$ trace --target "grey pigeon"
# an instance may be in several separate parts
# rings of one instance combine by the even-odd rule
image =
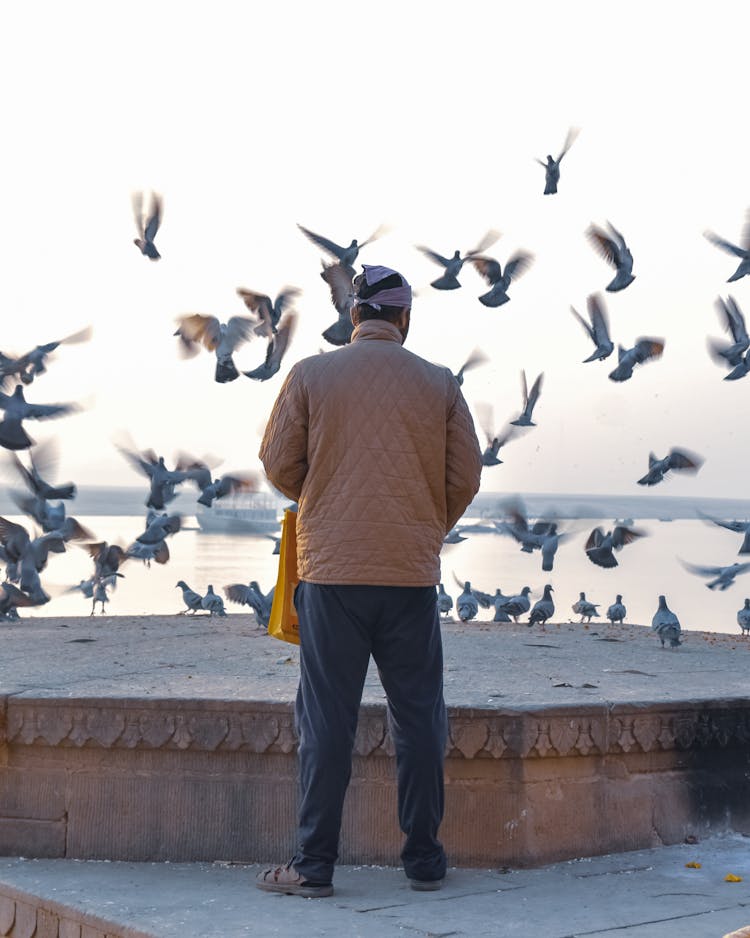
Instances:
[[[489,360],[487,355],[479,349],[475,349],[459,369],[454,376],[460,387],[463,385],[464,375],[467,371],[471,370],[480,365],[485,363]]]
[[[545,168],[545,184],[544,195],[553,194],[557,194],[557,186],[560,176],[560,162],[565,155],[576,138],[579,132],[577,128],[571,127],[568,131],[563,148],[556,159],[550,154],[547,155],[546,162],[538,159],[536,161]]]
[[[329,287],[332,303],[338,314],[337,320],[322,333],[323,338],[332,345],[340,347],[350,342],[354,327],[351,317],[351,311],[355,303],[355,295],[350,268],[338,264],[324,265],[321,276]]]
[[[438,591],[437,602],[438,610],[441,615],[446,616],[450,613],[453,607],[453,599],[445,590],[444,586],[441,582],[438,586]]]
[[[222,597],[215,593],[211,584],[209,584],[207,592],[203,597],[201,603],[202,608],[208,611],[210,617],[216,616],[226,616],[226,613]]]
[[[617,594],[614,603],[608,607],[606,616],[612,624],[618,623],[622,624],[626,616],[627,609],[622,602],[622,594]]]
[[[237,288],[237,293],[243,300],[247,309],[255,314],[259,319],[259,323],[255,326],[254,333],[269,339],[276,333],[283,313],[287,310],[290,304],[301,292],[297,287],[286,286],[277,296],[275,301],[271,300],[270,296],[243,288]]]
[[[0,424],[0,446],[10,450],[19,450],[29,448],[35,442],[28,436],[21,422],[27,419],[47,419],[66,415],[79,410],[76,404],[58,404],[48,405],[30,404],[25,399],[22,384],[17,384],[12,395],[8,395],[0,391],[0,407],[4,412],[4,417]]]
[[[110,600],[107,592],[106,579],[99,578],[94,581],[92,595],[92,609],[90,615],[94,615],[97,602],[101,603],[101,614],[104,614],[105,610],[105,604]]]
[[[202,609],[202,601],[203,597],[198,593],[189,587],[185,580],[180,580],[176,583],[176,587],[181,588],[183,599],[186,609],[181,610],[179,614],[187,614],[192,612],[193,616],[197,611]]]
[[[448,290],[459,289],[461,285],[457,278],[462,269],[465,262],[480,254],[494,244],[499,236],[498,232],[490,230],[485,235],[474,250],[469,251],[463,257],[457,249],[451,258],[447,258],[426,247],[417,245],[417,249],[436,264],[445,268],[445,272],[435,280],[431,282],[431,286],[438,290]]]
[[[495,595],[492,600],[492,604],[494,608],[493,622],[510,622],[511,620],[509,614],[504,610],[503,606],[510,598],[509,596],[505,596],[500,588],[497,588]]]
[[[721,365],[735,368],[744,362],[743,355],[750,347],[750,338],[748,334],[743,313],[733,297],[729,296],[726,301],[719,297],[716,302],[719,317],[725,330],[732,336],[732,343],[728,344],[714,339],[708,338],[708,349],[713,359]]]
[[[509,520],[500,526],[502,533],[509,534],[522,544],[521,551],[529,553],[539,549],[542,555],[542,569],[547,572],[553,569],[554,558],[560,542],[568,537],[568,533],[558,531],[556,521],[544,519],[539,519],[530,528],[522,502],[515,500],[507,504],[506,509]]]
[[[148,477],[150,484],[149,496],[146,502],[147,507],[161,511],[165,509],[167,503],[173,500],[176,496],[175,486],[185,481],[188,477],[185,471],[168,469],[163,456],[157,457],[153,450],[149,449],[139,453],[123,446],[119,445],[117,447],[121,453],[135,469]]]
[[[15,453],[11,453],[11,459],[20,476],[33,494],[46,500],[59,499],[73,499],[76,493],[76,486],[72,483],[67,483],[60,485],[55,485],[42,478],[55,470],[57,462],[57,445],[52,441],[47,441],[34,447],[29,450],[30,468],[26,468]]]
[[[519,616],[529,611],[530,607],[529,593],[532,591],[529,586],[524,586],[520,594],[504,598],[506,599],[500,606],[503,612],[513,618],[514,622],[517,622]]]
[[[726,566],[717,566],[699,565],[680,560],[685,569],[698,576],[711,578],[710,582],[706,583],[707,588],[713,590],[718,587],[721,592],[733,585],[735,577],[750,570],[750,562],[736,563]]]
[[[150,208],[144,211],[143,204],[143,193],[137,192],[132,195],[132,204],[139,237],[134,239],[134,243],[144,255],[155,261],[161,257],[155,245],[154,240],[160,226],[163,209],[163,204],[160,196],[152,192]]]
[[[725,376],[723,380],[728,381],[733,381],[745,377],[750,371],[750,350],[748,350],[735,367]]]
[[[636,277],[632,274],[633,258],[621,233],[614,228],[611,223],[607,222],[609,233],[594,224],[590,225],[586,233],[592,245],[607,262],[616,269],[616,274],[612,281],[604,288],[609,292],[615,292],[625,289]]]
[[[182,453],[178,458],[176,465],[177,470],[185,472],[188,480],[194,482],[200,494],[196,502],[210,508],[214,501],[238,492],[253,492],[258,491],[260,484],[260,476],[253,472],[236,472],[223,474],[215,479],[208,464],[204,461]]]
[[[703,463],[702,457],[683,449],[672,448],[666,457],[657,460],[653,452],[649,454],[649,472],[637,481],[638,485],[652,486],[661,482],[668,471],[675,470],[697,472]]]
[[[467,257],[478,272],[490,286],[490,290],[478,297],[479,301],[484,305],[491,308],[495,308],[505,304],[510,300],[507,292],[512,282],[528,270],[534,258],[533,254],[523,251],[519,251],[510,256],[503,270],[499,261],[494,258],[474,254]]]
[[[737,613],[737,622],[741,629],[741,633],[743,636],[750,633],[750,598],[745,598],[743,607]]]
[[[296,325],[296,316],[292,313],[286,313],[279,324],[277,330],[268,340],[265,361],[255,369],[243,372],[244,375],[251,379],[263,381],[267,380],[279,371],[282,359],[287,349]]]
[[[275,586],[268,594],[264,594],[258,582],[254,580],[247,586],[240,584],[231,584],[223,587],[228,600],[234,603],[248,605],[254,610],[258,624],[267,628],[272,608]]]
[[[471,589],[470,583],[467,581],[461,594],[456,598],[456,609],[460,622],[466,622],[475,618],[478,613],[479,606],[478,602]]]
[[[664,594],[660,595],[658,608],[652,619],[652,630],[656,632],[661,642],[661,647],[664,648],[667,641],[671,648],[675,648],[682,644],[680,639],[681,629],[680,623],[678,617],[668,608]]]
[[[503,462],[498,456],[499,450],[520,433],[517,425],[510,425],[501,433],[495,430],[493,425],[494,421],[493,412],[491,405],[478,401],[475,405],[480,425],[486,436],[487,444],[482,454],[482,465],[488,467],[501,464]]]
[[[160,513],[150,508],[147,513],[145,530],[135,539],[140,543],[151,545],[158,544],[168,536],[177,533],[181,528],[182,519],[180,514],[170,514],[164,512]]]
[[[23,384],[27,385],[32,383],[34,378],[46,372],[46,361],[61,344],[77,344],[88,341],[91,337],[92,331],[90,326],[62,339],[37,346],[29,352],[23,355],[20,360],[22,365],[19,375]]]
[[[742,235],[742,242],[740,246],[734,244],[721,238],[709,230],[704,231],[704,236],[713,244],[728,253],[740,258],[740,262],[735,272],[729,277],[727,282],[732,282],[740,279],[750,273],[750,209],[746,213],[746,220]]]
[[[618,345],[618,365],[607,377],[616,382],[622,382],[631,379],[635,366],[661,356],[665,346],[664,338],[639,337],[632,348],[626,350],[622,345]]]
[[[586,322],[580,314],[571,306],[571,312],[580,323],[594,344],[594,351],[582,362],[586,363],[596,360],[604,360],[612,354],[614,347],[609,334],[609,324],[606,309],[599,295],[593,294],[586,298],[590,324]]]
[[[589,560],[596,565],[606,568],[618,567],[618,562],[614,555],[614,550],[620,550],[623,546],[631,543],[646,533],[623,525],[616,525],[612,530],[605,533],[601,527],[594,528],[586,541],[585,550]]]
[[[449,544],[456,544],[468,539],[462,535],[459,526],[454,526],[445,536],[442,543]]]
[[[142,560],[146,566],[150,568],[152,560],[161,565],[168,563],[170,556],[170,551],[165,539],[152,543],[146,543],[136,540],[127,548],[127,556],[131,558]]]
[[[553,591],[551,584],[545,585],[542,598],[535,603],[531,610],[528,622],[529,626],[538,623],[544,625],[554,614],[555,608],[551,594]]]
[[[0,620],[8,620],[19,619],[17,609],[20,607],[28,607],[44,604],[47,600],[40,598],[33,598],[25,593],[9,582],[5,582],[0,585]]]
[[[117,574],[119,568],[128,558],[127,551],[121,546],[104,542],[85,543],[80,545],[87,552],[94,561],[94,577],[102,579]]]
[[[533,383],[530,391],[528,390],[525,369],[521,373],[522,384],[523,406],[522,412],[517,419],[510,422],[514,426],[518,426],[531,427],[536,425],[532,421],[532,414],[540,395],[543,381],[544,373],[540,373]]]
[[[726,521],[714,518],[700,511],[697,512],[703,519],[734,532],[743,534],[743,541],[737,554],[750,554],[750,521]]]
[[[214,378],[217,383],[228,383],[240,376],[233,359],[234,351],[243,343],[250,339],[257,321],[247,317],[233,316],[224,324],[215,316],[200,314],[189,314],[178,318],[178,328],[174,333],[180,340],[180,350],[183,357],[188,358],[197,355],[201,345],[210,352],[214,353],[216,360]]]
[[[347,247],[341,246],[327,238],[313,232],[298,223],[298,227],[306,237],[340,263],[342,267],[349,268],[353,277],[354,273],[353,266],[361,249],[381,236],[385,231],[384,226],[379,226],[366,240],[359,242],[354,238]]]
[[[586,618],[589,623],[592,617],[599,617],[598,608],[599,604],[592,603],[586,599],[585,592],[579,592],[579,599],[571,606],[574,613],[580,615],[580,623]]]

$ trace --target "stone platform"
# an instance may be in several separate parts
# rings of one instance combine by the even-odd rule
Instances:
[[[139,861],[282,861],[293,852],[296,768],[292,704],[297,680],[297,649],[266,637],[250,616],[232,615],[222,620],[182,617],[35,619],[0,626],[0,855]],[[639,849],[724,831],[750,833],[750,701],[747,696],[750,640],[692,632],[677,651],[662,650],[650,630],[637,626],[586,626],[562,623],[545,627],[446,624],[444,630],[450,737],[446,763],[446,818],[441,832],[452,864],[460,866],[532,866],[568,858]],[[368,674],[342,834],[341,862],[398,865],[401,837],[396,821],[393,751],[385,718],[382,689],[374,671]]]

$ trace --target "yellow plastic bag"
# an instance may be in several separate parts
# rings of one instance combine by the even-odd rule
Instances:
[[[299,645],[299,622],[293,601],[294,591],[298,582],[296,547],[296,512],[287,509],[284,513],[280,546],[278,574],[268,626],[268,634],[280,640]]]

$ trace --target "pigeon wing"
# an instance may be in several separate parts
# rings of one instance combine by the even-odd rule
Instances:
[[[704,236],[713,244],[728,253],[732,254],[741,258],[745,257],[746,251],[741,247],[725,240],[721,238],[713,232],[709,230],[704,231]]]
[[[594,248],[611,266],[616,267],[619,255],[619,247],[600,227],[591,224],[586,232],[587,237]]]
[[[345,252],[345,249],[331,240],[313,232],[298,224],[298,227],[307,238],[331,255],[341,260]]]
[[[496,260],[492,258],[484,256],[470,256],[470,262],[489,285],[493,285],[499,282],[502,278],[502,269],[500,263]]]
[[[528,252],[519,251],[512,255],[506,264],[505,269],[505,276],[511,280],[516,279],[524,273],[531,265],[534,256]]]
[[[153,242],[160,226],[163,205],[161,197],[152,192],[152,204],[151,213],[144,230],[145,240]]]
[[[636,341],[635,345],[633,349],[634,359],[637,363],[642,363],[652,358],[660,357],[663,352],[665,345],[665,339],[661,338],[655,338],[639,337]]]

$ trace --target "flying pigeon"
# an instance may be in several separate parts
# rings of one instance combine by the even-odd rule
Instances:
[[[150,209],[145,213],[143,207],[143,193],[137,192],[132,195],[132,202],[136,225],[139,234],[138,238],[134,239],[134,243],[140,250],[142,254],[155,261],[159,260],[161,256],[155,246],[154,241],[160,225],[163,208],[162,198],[152,191]]]
[[[535,603],[531,610],[527,624],[530,626],[536,623],[545,624],[554,614],[555,608],[551,593],[554,589],[550,584],[545,584],[542,598]]]
[[[750,347],[750,337],[747,332],[744,315],[733,297],[729,296],[726,301],[719,297],[716,302],[719,317],[726,331],[731,334],[733,340],[731,344],[727,344],[714,339],[708,339],[708,348],[712,358],[721,365],[735,368],[743,362],[743,355]]]
[[[618,562],[614,555],[613,551],[622,549],[624,545],[631,543],[646,533],[623,525],[616,525],[614,529],[605,533],[601,527],[594,528],[586,541],[585,550],[590,561],[599,566],[606,568],[618,567]]]
[[[245,492],[258,491],[260,484],[260,476],[254,472],[226,473],[217,478],[213,478],[209,464],[184,453],[179,456],[176,466],[177,470],[185,473],[188,480],[193,481],[201,494],[196,501],[200,504],[210,508],[214,501],[238,492]]]
[[[78,410],[77,405],[71,403],[46,405],[30,404],[25,399],[22,384],[17,384],[12,395],[8,395],[0,391],[0,407],[4,412],[4,416],[0,424],[0,446],[10,450],[16,450],[25,449],[33,445],[34,441],[30,438],[23,427],[22,422],[27,419],[47,419],[67,415]]]
[[[737,554],[750,554],[750,521],[725,521],[714,518],[700,511],[697,512],[702,518],[736,533],[743,533],[743,541]]]
[[[355,303],[355,295],[350,268],[345,267],[339,263],[328,265],[323,264],[323,270],[321,276],[329,287],[332,303],[338,314],[337,320],[322,333],[323,339],[335,346],[343,346],[350,342],[354,327],[351,318],[351,311]]]
[[[532,421],[532,414],[541,392],[544,373],[540,373],[534,382],[529,393],[524,369],[521,373],[522,384],[523,410],[517,419],[510,422],[514,426],[523,426],[530,427],[535,425]]]
[[[609,292],[616,292],[624,289],[636,278],[632,274],[633,258],[621,233],[617,231],[608,221],[609,234],[603,229],[593,224],[587,229],[586,234],[595,250],[612,266],[616,269],[616,274],[612,281],[604,288]]]
[[[499,450],[520,433],[517,425],[509,425],[501,434],[493,429],[493,411],[491,405],[478,401],[475,405],[480,425],[486,436],[487,444],[482,454],[482,465],[488,467],[501,464],[503,462],[498,456]]]
[[[167,503],[176,497],[175,486],[188,479],[185,471],[167,469],[164,458],[155,454],[151,449],[138,453],[118,444],[118,449],[134,468],[147,476],[150,481],[150,487],[149,496],[146,502],[147,507],[163,511]]]
[[[28,385],[32,383],[34,378],[46,372],[46,361],[61,344],[76,344],[88,341],[91,337],[92,331],[90,326],[62,339],[37,346],[29,352],[25,353],[20,359],[21,367],[19,376],[23,384]]]
[[[576,138],[579,132],[577,128],[571,127],[568,131],[564,145],[562,150],[556,159],[550,154],[547,155],[546,162],[538,159],[537,162],[545,168],[545,184],[544,195],[553,194],[557,194],[557,186],[560,176],[560,162],[565,155]]]
[[[177,318],[178,328],[173,334],[179,338],[181,354],[185,359],[197,355],[201,345],[207,350],[214,353],[216,358],[215,379],[216,383],[228,383],[240,376],[233,359],[233,354],[240,345],[251,338],[256,321],[247,317],[233,316],[224,324],[215,316],[199,314],[190,314]]]
[[[490,286],[490,290],[478,297],[479,301],[484,305],[491,308],[495,308],[503,305],[510,300],[507,291],[513,281],[522,275],[530,266],[534,258],[533,254],[523,251],[518,251],[510,257],[503,270],[499,261],[486,256],[473,254],[466,257]]]
[[[750,273],[750,209],[746,213],[746,222],[743,230],[741,247],[721,238],[709,230],[704,231],[704,236],[713,244],[723,250],[740,258],[740,262],[735,272],[729,277],[727,282],[732,282],[740,279]]]
[[[694,564],[680,560],[685,569],[698,576],[712,578],[706,585],[711,591],[718,587],[721,592],[733,585],[735,577],[750,570],[750,562],[737,563],[727,566],[707,566]]]
[[[491,229],[485,235],[474,250],[469,251],[463,257],[460,251],[456,250],[451,258],[447,258],[426,247],[417,245],[417,249],[436,264],[445,268],[445,272],[438,278],[431,282],[431,286],[438,290],[452,290],[462,287],[457,278],[466,260],[470,260],[475,256],[481,254],[497,241],[499,233]]]
[[[293,334],[296,324],[296,315],[290,312],[285,314],[278,326],[277,330],[268,340],[265,361],[255,369],[242,373],[249,378],[262,381],[268,380],[279,371],[281,362]]]
[[[627,611],[622,602],[622,594],[617,594],[614,603],[608,607],[606,616],[612,624],[618,623],[623,624]]]
[[[479,349],[475,349],[463,364],[454,376],[460,387],[463,385],[464,375],[467,371],[471,370],[479,365],[486,363],[489,360],[487,355]]]
[[[661,647],[664,648],[667,641],[671,648],[675,648],[682,644],[680,639],[681,629],[680,623],[678,617],[668,608],[664,594],[660,595],[658,608],[652,619],[652,630],[656,632],[661,642]]]
[[[571,312],[580,323],[594,344],[594,351],[582,362],[586,363],[596,360],[603,360],[610,356],[614,349],[609,333],[609,324],[606,309],[600,296],[595,293],[586,298],[590,324],[586,322],[580,314],[571,306]]]
[[[270,339],[277,332],[277,328],[283,314],[300,292],[299,288],[287,286],[277,296],[275,301],[271,300],[270,296],[243,288],[237,288],[236,292],[242,299],[247,309],[258,316],[259,321],[254,330],[255,334]]]
[[[298,224],[298,227],[306,237],[339,262],[342,266],[349,269],[353,278],[354,270],[353,265],[357,259],[360,250],[368,244],[378,239],[386,230],[384,226],[380,226],[365,241],[359,242],[354,238],[347,247],[343,247],[325,237],[315,233]]]
[[[638,485],[652,486],[657,484],[663,480],[665,474],[670,470],[677,470],[697,472],[703,463],[702,457],[684,450],[672,448],[666,457],[657,460],[653,452],[649,454],[649,472],[637,481]]]
[[[19,618],[17,610],[20,607],[26,607],[40,605],[44,604],[49,599],[37,598],[32,598],[10,582],[5,582],[0,585],[0,620],[11,620]]]
[[[631,378],[635,366],[646,362],[653,358],[661,357],[665,346],[665,340],[660,338],[639,337],[632,348],[626,350],[622,345],[618,345],[618,365],[607,377],[616,382],[622,382]]]

